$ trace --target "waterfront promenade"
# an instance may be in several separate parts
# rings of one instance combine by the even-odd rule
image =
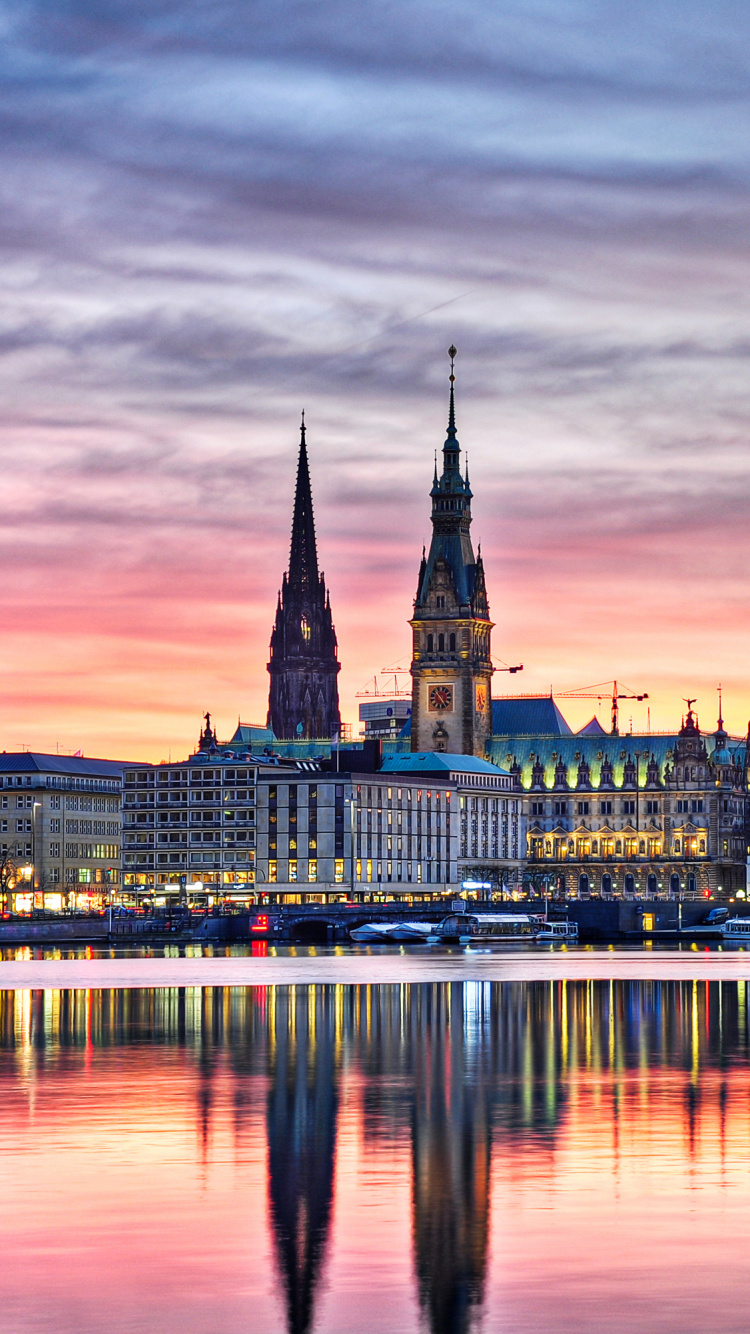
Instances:
[[[260,957],[253,956],[12,960],[0,962],[0,990],[76,990],[85,989],[238,987],[310,985],[364,985],[477,981],[492,982],[530,982],[563,980],[750,981],[750,951],[696,949],[668,950],[595,948],[561,949],[520,948],[480,952],[444,951],[358,953],[350,950]]]

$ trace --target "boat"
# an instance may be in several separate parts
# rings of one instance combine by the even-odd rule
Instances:
[[[352,929],[349,933],[351,939],[358,944],[423,943],[433,936],[437,929],[434,923],[415,921],[405,921],[385,922],[373,921]]]
[[[750,942],[750,917],[734,917],[727,920],[721,924],[719,928],[722,938],[726,940],[744,940]]]
[[[538,930],[538,923],[533,917],[524,914],[456,913],[448,916],[438,925],[436,935],[444,942],[458,942],[462,944],[483,943],[499,943],[517,940],[534,941]]]
[[[571,943],[577,943],[579,938],[578,923],[566,920],[560,921],[543,921],[536,933],[536,939],[541,942],[560,941]]]

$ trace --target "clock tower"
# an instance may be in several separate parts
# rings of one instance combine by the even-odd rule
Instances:
[[[423,552],[411,626],[413,631],[411,750],[469,754],[484,757],[486,744],[491,734],[491,677],[490,636],[494,624],[490,621],[481,551],[474,556],[470,535],[472,494],[467,472],[462,476],[455,422],[454,373],[455,346],[449,349],[451,364],[448,433],[443,449],[443,474],[438,478],[436,465],[432,491],[432,538],[428,555]]]

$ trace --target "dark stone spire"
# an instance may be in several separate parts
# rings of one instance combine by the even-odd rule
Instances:
[[[337,658],[337,641],[323,573],[319,573],[304,414],[302,420],[291,542],[289,569],[283,578],[271,640],[268,668],[271,678],[269,700],[268,723],[278,739],[302,738],[328,739],[338,732],[340,725],[337,678],[340,668]]]
[[[291,542],[289,569],[289,582],[305,589],[315,588],[319,580],[313,506],[306,443],[306,430],[303,410],[300,431],[300,443]]]

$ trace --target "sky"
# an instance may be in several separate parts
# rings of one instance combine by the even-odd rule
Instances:
[[[650,702],[623,705],[622,726],[667,730],[679,725],[684,696],[697,697],[701,724],[713,727],[720,680],[729,730],[744,733],[750,713],[748,598],[750,469],[748,465],[750,26],[740,1],[505,0],[259,3],[152,0],[5,0],[0,9],[0,393],[3,731],[1,745],[155,760],[189,754],[207,708],[225,737],[238,721],[265,722],[269,631],[288,551],[300,411],[305,408],[321,567],[326,574],[339,641],[342,717],[356,724],[357,694],[382,668],[410,663],[408,624],[422,543],[428,541],[433,454],[446,437],[448,345],[457,344],[457,430],[472,471],[474,526],[486,564],[497,664],[524,662],[523,674],[495,676],[494,693],[575,690],[616,678]],[[601,710],[596,701],[560,701],[574,725]]]

